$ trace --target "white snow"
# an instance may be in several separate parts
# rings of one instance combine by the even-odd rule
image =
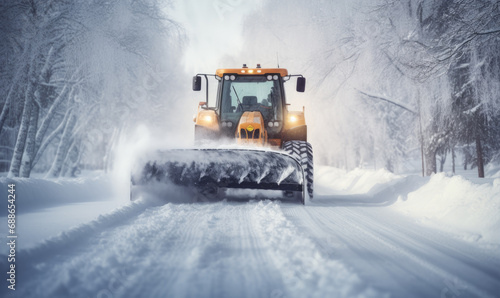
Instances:
[[[9,179],[4,177],[0,177],[0,188],[7,189],[7,184],[15,184],[16,223],[16,232],[21,235],[20,248],[25,249],[33,247],[47,239],[71,228],[90,221],[124,204],[123,198],[116,190],[117,183],[102,173],[94,172],[85,177],[72,179],[68,178],[49,179],[31,178],[21,178]],[[0,224],[0,231],[1,235],[7,235],[7,208],[0,208]]]
[[[382,169],[375,171],[365,170],[358,168],[348,172],[344,170],[336,168],[324,166],[315,167],[315,172],[316,176],[315,181],[318,185],[316,189],[319,189],[321,193],[332,194],[361,194],[376,191],[377,185],[385,187],[395,181],[403,178],[384,169]]]
[[[265,201],[193,203],[189,193],[168,193],[177,189],[161,188],[162,196],[131,202],[123,195],[128,184],[103,174],[73,180],[13,179],[0,178],[1,186],[15,181],[18,206],[18,249],[16,266],[19,270],[18,281],[15,297],[257,297],[404,297],[437,296],[450,291],[465,296],[493,296],[500,288],[499,224],[500,220],[500,178],[496,177],[498,168],[488,168],[489,179],[474,179],[459,175],[439,174],[424,178],[414,175],[397,175],[384,170],[355,169],[349,172],[331,167],[317,166],[315,173],[315,198],[305,206],[277,201]],[[5,246],[0,253],[0,268],[7,266]],[[0,224],[0,233],[6,234],[6,224]],[[0,221],[7,223],[4,215]]]
[[[6,185],[11,183],[15,184],[16,204],[19,212],[25,212],[42,208],[81,202],[109,200],[114,198],[112,179],[100,172],[94,172],[85,177],[71,179],[71,178],[46,179],[36,178],[17,178],[11,179],[4,177],[0,177],[0,184],[7,189]],[[6,210],[1,208],[2,215],[5,215]]]
[[[479,242],[483,244],[493,244],[500,245],[500,181],[498,169],[492,165],[488,172],[494,177],[482,179],[467,178],[463,176],[440,173],[424,178],[414,175],[397,175],[383,169],[377,170],[355,169],[347,173],[343,170],[329,167],[317,167],[316,173],[320,176],[314,180],[319,184],[316,189],[319,194],[319,200],[331,198],[334,194],[337,201],[342,198],[349,200],[349,195],[357,194],[356,199],[366,202],[391,202],[391,209],[413,218],[419,223],[454,234],[455,236],[465,240]]]
[[[258,203],[253,209],[251,214],[252,222],[257,224],[259,234],[272,249],[272,259],[281,272],[282,277],[289,294],[298,297],[379,297],[383,294],[365,285],[359,277],[345,266],[341,261],[329,259],[320,253],[313,242],[305,235],[301,234],[291,221],[286,218],[281,209],[279,204],[267,201]]]
[[[442,172],[432,176],[429,182],[415,191],[408,194],[406,198],[403,197],[390,207],[416,218],[425,224],[454,233],[467,240],[488,243],[500,244],[500,178],[492,179],[485,179],[480,183],[471,181],[461,176],[448,176]]]

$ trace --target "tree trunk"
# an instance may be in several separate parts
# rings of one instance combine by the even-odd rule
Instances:
[[[426,175],[429,176],[436,172],[437,168],[436,157],[436,151],[434,150],[427,150],[426,153],[425,162],[426,160]]]
[[[467,170],[469,161],[469,156],[467,152],[465,154],[463,168],[465,170]],[[470,145],[467,145],[467,149],[469,146]]]
[[[474,113],[474,128],[476,148],[476,160],[478,171],[478,177],[480,178],[484,178],[484,161],[481,137],[482,136],[484,131],[485,131],[485,117],[483,113],[482,114],[482,109],[480,109]]]
[[[24,154],[22,159],[22,163],[20,171],[20,176],[22,177],[29,178],[32,166],[33,161],[35,156],[35,141],[36,133],[38,125],[39,111],[39,107],[37,103],[33,102],[32,107],[30,121],[25,148]]]
[[[49,171],[45,177],[52,178],[56,178],[60,176],[61,170],[69,148],[71,144],[71,139],[76,122],[76,117],[72,112],[68,119],[59,144],[57,150],[55,159]]]
[[[47,130],[56,112],[63,101],[72,95],[66,96],[70,88],[69,83],[66,83],[51,105],[47,113],[43,119],[36,134],[35,145],[35,154],[37,154]],[[52,46],[49,50],[45,63],[40,75],[40,80],[49,83],[51,78],[52,60],[54,52],[58,52]],[[79,70],[78,68],[72,75],[70,80],[72,80]],[[73,91],[72,87],[70,92]]]
[[[0,116],[0,134],[1,132],[4,124],[8,114],[13,96],[14,92],[15,91],[19,81],[22,78],[23,74],[26,70],[26,64],[25,64],[21,67],[19,67],[13,79],[3,107]],[[28,40],[26,40],[22,56],[22,59],[26,59],[26,56],[30,48],[28,44]],[[30,79],[29,76],[28,79]]]
[[[38,151],[42,143],[42,141],[49,126],[58,108],[63,101],[63,100],[67,98],[66,95],[68,91],[68,85],[65,85],[59,94],[50,107],[49,110],[43,119],[39,128],[36,134],[36,138],[35,142],[36,146],[35,153]],[[72,95],[68,95],[68,97],[70,96]]]
[[[4,123],[7,118],[8,112],[10,108],[12,96],[12,94],[15,88],[15,85],[17,85],[17,82],[13,82],[13,83],[7,95],[7,98],[1,112],[0,117],[0,132],[2,131]]]
[[[38,162],[46,148],[56,136],[62,132],[64,128],[68,118],[72,110],[70,108],[66,113],[64,117],[61,121],[57,128],[52,131],[47,138],[45,138],[43,142],[36,151],[35,159],[32,163],[32,167],[34,167]]]
[[[444,152],[442,156],[440,156],[440,172],[443,172],[444,170],[444,165],[446,161],[447,156],[446,152],[445,154]]]
[[[77,140],[73,139],[70,145],[66,155],[65,161],[63,163],[63,167],[61,173],[62,177],[63,176],[75,177],[75,174],[79,160],[79,152],[77,144]]]
[[[25,98],[24,105],[21,122],[11,163],[10,169],[8,175],[9,178],[18,177],[27,137],[31,115],[31,111],[33,104],[33,96],[34,74],[34,62],[33,60],[29,67],[28,78],[28,85],[25,94]]]
[[[477,157],[478,177],[480,178],[484,178],[484,164],[482,147],[481,143],[480,136],[477,132],[476,135],[476,149]]]
[[[455,157],[456,159],[455,153],[454,146],[451,150],[452,156],[452,172],[454,175],[456,171],[455,170]]]

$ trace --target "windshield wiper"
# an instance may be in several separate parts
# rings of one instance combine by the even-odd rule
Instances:
[[[234,84],[232,87],[235,94],[237,98],[238,104],[241,105],[242,105],[242,104],[236,91],[234,87]]]

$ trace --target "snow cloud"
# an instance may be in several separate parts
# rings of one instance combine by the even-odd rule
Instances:
[[[185,29],[188,40],[188,44],[185,54],[184,60],[187,72],[213,72],[216,68],[221,67],[219,60],[225,56],[236,56],[238,52],[242,49],[244,42],[242,34],[243,23],[247,15],[260,7],[260,1],[225,0],[201,1],[191,0],[176,3],[174,17]]]

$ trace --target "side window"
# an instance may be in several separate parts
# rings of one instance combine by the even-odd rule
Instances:
[[[224,86],[222,89],[222,95],[221,110],[223,114],[231,113],[232,111],[231,104],[232,106],[232,101],[227,99],[231,98],[230,97],[229,93],[230,90],[231,89],[226,86]],[[223,83],[226,85],[230,85],[230,82],[227,82],[227,81]]]

